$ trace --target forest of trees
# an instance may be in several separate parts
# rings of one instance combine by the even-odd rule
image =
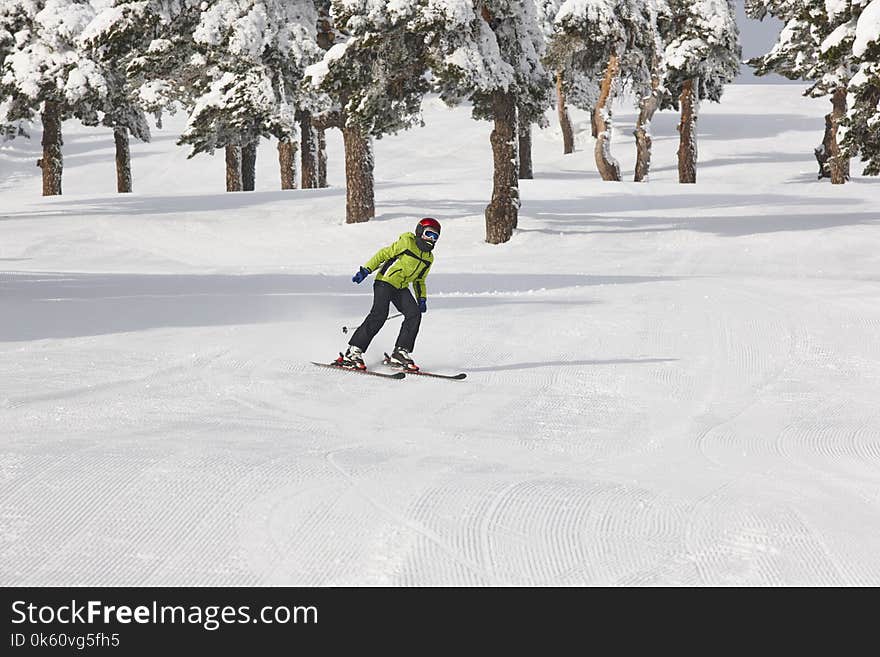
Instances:
[[[177,143],[190,148],[190,156],[223,150],[227,192],[254,190],[256,146],[260,139],[276,140],[281,189],[326,187],[325,130],[340,129],[344,144],[348,223],[367,221],[375,215],[372,140],[421,124],[422,98],[433,93],[450,105],[469,102],[474,119],[490,121],[493,185],[486,210],[486,241],[507,242],[518,223],[520,179],[532,177],[531,132],[555,113],[561,127],[563,153],[572,153],[576,141],[568,110],[571,106],[591,112],[597,171],[606,182],[623,179],[612,149],[613,103],[617,96],[633,97],[637,112],[635,182],[648,181],[651,163],[651,117],[669,108],[680,113],[678,165],[680,183],[696,183],[699,106],[703,100],[717,102],[739,71],[741,53],[733,0],[283,0],[4,0],[0,9],[0,130],[4,139],[27,137],[29,122],[41,122],[43,195],[62,194],[63,122],[71,118],[114,131],[118,192],[131,192],[135,185],[130,159],[130,138],[149,141],[151,120],[158,123],[167,112],[186,111],[189,120]],[[821,176],[838,185],[848,180],[851,157],[862,157],[867,175],[880,174],[880,0],[746,0],[746,11],[754,18],[775,17],[785,24],[772,51],[749,61],[759,75],[773,72],[807,83],[806,95],[829,98],[831,105],[816,152]]]

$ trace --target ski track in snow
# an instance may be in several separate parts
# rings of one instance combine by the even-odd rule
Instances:
[[[273,144],[261,145],[256,193],[222,194],[222,157],[188,159],[173,143],[181,120],[171,120],[150,145],[132,144],[136,194],[113,195],[112,136],[66,123],[65,197],[42,200],[27,142],[0,152],[0,315],[0,549],[0,585],[367,585],[875,586],[880,584],[880,270],[877,181],[858,176],[842,189],[815,181],[812,146],[820,137],[825,103],[800,97],[797,86],[731,86],[722,105],[703,107],[698,186],[675,184],[675,115],[658,113],[651,184],[603,184],[595,174],[587,116],[574,112],[580,151],[564,157],[556,125],[534,134],[535,179],[522,183],[523,209],[515,239],[500,248],[483,244],[482,214],[490,187],[489,126],[428,100],[425,128],[377,142],[377,219],[345,227],[341,139],[328,132],[331,188],[277,193]],[[432,372],[469,372],[463,383],[413,377],[397,382],[320,370],[307,361],[332,359],[369,306],[369,285],[350,285],[351,270],[428,213],[445,225],[416,356]],[[625,171],[632,170],[631,109],[619,107],[612,148]],[[377,337],[366,358],[376,369],[400,325],[395,319]]]

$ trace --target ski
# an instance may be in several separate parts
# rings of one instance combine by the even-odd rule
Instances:
[[[467,377],[467,373],[452,374],[443,374],[420,370],[415,370],[403,369],[398,366],[391,364],[389,355],[385,352],[384,357],[383,364],[389,367],[400,370],[402,370],[398,373],[404,373],[408,375],[413,375],[452,380],[462,380]]]
[[[415,371],[405,370],[406,375],[412,375],[436,378],[452,380],[462,380],[467,377],[467,373],[459,373],[454,375],[429,372],[425,371]]]
[[[406,373],[402,372],[397,372],[393,374],[374,371],[369,369],[365,370],[344,367],[331,363],[322,363],[312,361],[312,364],[320,367],[344,371],[354,373],[380,377],[390,379],[400,380],[405,378]]]

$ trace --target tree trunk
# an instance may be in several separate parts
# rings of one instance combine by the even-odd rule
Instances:
[[[574,131],[566,104],[566,100],[564,88],[564,74],[563,70],[558,70],[556,77],[557,103],[557,108],[560,126],[563,136],[564,154],[574,153],[575,147]]]
[[[614,159],[611,153],[611,134],[612,130],[611,111],[615,82],[619,69],[619,59],[617,55],[612,55],[609,59],[604,78],[601,85],[599,98],[594,113],[594,123],[597,133],[597,140],[595,146],[595,158],[598,170],[603,180],[608,181],[620,181],[621,176],[619,163]]]
[[[533,179],[532,144],[532,127],[529,121],[520,119],[518,127],[518,154],[519,168],[518,175],[519,179]]]
[[[325,128],[317,128],[317,150],[318,172],[318,188],[325,188],[328,186],[327,181],[327,163],[326,140]]]
[[[242,187],[243,191],[254,191],[255,187],[255,172],[258,142],[254,141],[242,147],[242,160],[241,164],[242,176]]]
[[[329,14],[329,3],[322,3],[322,7],[318,10],[317,33],[317,43],[322,50],[329,50],[334,44],[336,35],[332,20]],[[316,126],[317,140],[317,187],[322,188],[327,188],[327,163],[325,125],[323,124]]]
[[[368,135],[364,135],[357,127],[347,126],[342,128],[345,154],[346,182],[347,189],[346,218],[346,223],[357,223],[369,221],[375,216],[373,167],[374,163],[371,139]]]
[[[235,192],[242,191],[242,150],[239,145],[231,144],[225,146],[226,178],[226,186],[227,192]]]
[[[322,7],[318,9],[317,29],[317,45],[325,51],[330,49],[335,44],[335,32],[332,20],[329,13],[329,7],[330,3],[328,2],[326,7]]]
[[[640,111],[634,133],[637,146],[637,157],[634,178],[634,182],[642,182],[648,180],[652,155],[652,136],[650,130],[650,126],[654,115],[659,106],[660,96],[659,91],[660,75],[655,72],[652,76],[652,89],[650,94],[642,98],[639,103]]]
[[[117,193],[129,193],[133,191],[132,184],[131,161],[130,157],[129,136],[127,128],[119,126],[115,126],[114,131],[115,151],[117,182]]]
[[[318,135],[309,113],[304,112],[300,121],[301,133],[301,149],[302,189],[308,189],[317,188],[319,185],[318,142]]]
[[[279,141],[277,146],[278,152],[281,182],[281,190],[297,189],[296,168],[296,157],[298,146],[297,142],[285,140],[286,141]]]
[[[840,125],[846,116],[847,108],[846,87],[839,87],[833,92],[832,100],[830,152],[828,160],[832,184],[844,184],[849,178],[849,159],[845,155],[840,145]]]
[[[697,145],[696,140],[697,102],[695,95],[695,81],[691,79],[684,81],[680,98],[681,120],[678,128],[680,135],[680,142],[678,154],[679,182],[688,184],[696,183]]]
[[[42,170],[42,196],[62,195],[62,181],[63,163],[62,148],[63,144],[62,133],[62,112],[61,103],[54,101],[45,101],[43,111],[41,115],[43,130],[42,144],[43,150],[41,159],[38,163]]]
[[[818,179],[831,178],[830,165],[829,160],[832,149],[833,133],[832,114],[830,113],[825,115],[825,128],[822,143],[814,149],[814,154],[817,160],[819,167]]]
[[[493,153],[494,173],[492,200],[485,210],[487,242],[493,244],[507,243],[518,223],[518,211],[520,204],[517,171],[517,111],[513,96],[503,91],[496,91],[493,95],[493,106],[494,128],[490,138]]]

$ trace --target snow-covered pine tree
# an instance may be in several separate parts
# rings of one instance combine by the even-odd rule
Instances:
[[[575,139],[573,126],[567,106],[565,81],[572,72],[566,71],[566,66],[570,63],[567,53],[553,46],[558,46],[557,26],[555,20],[557,14],[564,0],[535,0],[538,23],[542,30],[547,47],[544,57],[544,62],[553,72],[553,78],[555,86],[557,115],[563,139],[563,154],[573,153],[575,149]],[[555,61],[558,55],[559,61]]]
[[[545,13],[541,21],[547,40],[547,48],[543,60],[545,64],[555,71],[557,109],[560,113],[559,119],[563,130],[563,138],[564,152],[573,152],[575,144],[574,134],[567,136],[567,126],[571,121],[564,108],[570,105],[590,113],[591,119],[592,136],[596,138],[598,134],[594,118],[604,71],[603,67],[594,65],[594,59],[588,50],[585,54],[585,44],[579,36],[568,33],[562,30],[556,20],[559,10],[566,0],[556,0],[557,8],[552,14]],[[552,0],[548,0],[548,4],[543,7],[545,12],[549,12],[553,10]],[[586,61],[582,61],[586,54]]]
[[[550,103],[552,82],[541,61],[541,34],[534,3],[509,0],[489,0],[474,2],[463,0],[428,3],[421,22],[431,44],[432,71],[442,98],[452,104],[468,99],[473,102],[473,118],[493,121],[494,129],[490,137],[494,163],[494,178],[492,199],[486,209],[487,242],[496,244],[508,241],[517,225],[520,203],[518,179],[518,112],[537,117]]]
[[[684,183],[696,183],[697,143],[696,125],[700,102],[704,100],[719,102],[725,85],[734,79],[739,70],[741,53],[738,28],[735,19],[735,10],[732,0],[670,0],[672,19],[669,41],[665,49],[665,85],[672,96],[672,103],[677,103],[681,112],[680,133],[680,144],[678,152],[679,182]]]
[[[304,68],[318,57],[319,51],[315,42],[315,15],[314,0],[116,0],[120,4],[141,5],[150,40],[148,47],[129,64],[129,74],[143,77],[138,96],[147,111],[174,110],[181,105],[189,111],[189,122],[178,143],[192,146],[190,157],[219,148],[225,149],[227,191],[239,191],[253,183],[256,144],[261,137],[276,136],[283,145],[298,141],[299,136],[295,116],[299,109],[320,105],[320,100],[301,85]],[[292,153],[283,146],[279,150],[279,163],[282,167],[282,187],[290,186]]]
[[[74,115],[88,125],[97,125],[106,83],[99,66],[76,45],[78,37],[94,16],[94,10],[87,0],[4,0],[0,21],[0,32],[12,35],[14,46],[4,60],[0,78],[5,116],[2,121],[30,120],[36,112],[40,113],[43,129],[43,154],[38,163],[42,170],[43,195],[57,195],[62,193],[63,154],[62,121]]]
[[[164,111],[174,113],[182,107],[192,107],[204,87],[201,68],[206,62],[195,50],[193,35],[201,15],[200,3],[196,0],[108,0],[84,34],[84,43],[99,52],[105,65],[124,72],[125,84],[131,105],[160,119]]]
[[[598,170],[604,180],[620,181],[620,168],[610,151],[611,128],[611,106],[618,88],[624,85],[630,86],[639,99],[656,99],[659,89],[657,70],[662,54],[662,42],[657,18],[669,12],[663,0],[564,0],[554,18],[555,31],[551,39],[551,59],[597,86],[598,96],[591,98],[594,130],[596,137],[595,156]],[[641,115],[640,164],[636,179],[646,175],[650,142],[647,138],[647,123],[654,112],[646,105]]]
[[[334,41],[321,62],[309,68],[307,74],[314,85],[329,96],[333,102],[333,111],[321,118],[323,125],[340,127],[344,141],[347,199],[346,223],[357,223],[370,220],[375,214],[372,140],[421,123],[421,100],[429,88],[425,73],[427,69],[427,44],[433,36],[424,32],[421,12],[424,7],[416,1],[391,3],[375,0],[333,0],[332,17],[335,26]]]
[[[553,95],[548,93],[545,97],[545,105],[529,102],[518,106],[518,178],[523,179],[533,179],[532,141],[532,126],[546,127],[548,123],[545,112],[551,105]],[[534,3],[533,11],[530,19],[533,23],[528,31],[523,37],[532,40],[532,46],[538,55],[539,59],[543,58],[547,47],[547,12],[552,10],[552,6],[547,6],[547,0],[525,0],[530,4]],[[545,66],[543,72],[547,77],[546,86],[551,89],[555,83],[555,76]]]
[[[814,151],[819,162],[819,178],[829,177],[833,184],[842,184],[849,178],[849,159],[841,147],[840,128],[846,116],[847,86],[857,67],[852,52],[857,15],[866,0],[747,0],[745,8],[748,15],[759,20],[770,15],[782,21],[784,25],[774,46],[767,54],[749,60],[757,75],[776,73],[791,79],[813,82],[804,94],[813,97],[830,97],[833,109],[825,118],[825,133],[822,143]]]
[[[14,34],[20,31],[24,16],[12,11],[13,7],[2,4],[0,8],[0,77],[2,79],[5,59],[15,50],[15,39]],[[11,104],[11,99],[6,96],[1,83],[0,86],[0,142],[9,141],[18,136],[28,136],[24,127],[25,121],[7,121],[6,117]]]
[[[326,127],[323,116],[307,111],[299,111],[298,116],[301,134],[302,188],[322,188],[327,186],[326,177],[326,142],[325,133]],[[316,36],[316,42],[320,49],[325,52],[333,46],[336,40],[336,31],[331,14],[331,0],[314,0],[317,15]]]
[[[227,155],[227,190],[253,190],[257,141],[262,137],[274,136],[282,141],[294,141],[298,136],[296,112],[316,106],[321,101],[301,83],[305,68],[320,56],[315,37],[317,16],[313,0],[216,0],[201,3],[198,23],[192,35],[192,42],[196,55],[189,63],[196,90],[188,125],[179,142],[193,146],[193,155],[225,147]]]
[[[637,23],[641,33],[637,43],[641,44],[631,65],[635,71],[633,89],[638,101],[638,115],[634,132],[637,150],[634,178],[634,182],[645,182],[648,178],[652,157],[653,138],[651,132],[651,124],[666,92],[663,82],[663,61],[665,45],[671,36],[672,18],[671,9],[667,0],[653,0],[645,6],[651,21]]]
[[[106,84],[102,108],[103,115],[102,124],[112,129],[114,134],[117,181],[117,191],[121,193],[131,192],[133,188],[132,181],[129,135],[145,142],[150,142],[150,131],[148,121],[136,94],[141,80],[128,72],[128,64],[148,47],[150,42],[149,25],[144,23],[144,3],[122,2],[115,0],[91,0],[97,14],[79,37],[79,45],[100,65]]]
[[[847,130],[842,143],[852,155],[859,155],[866,163],[864,174],[873,176],[880,175],[880,0],[872,0],[863,5],[857,19],[852,54],[858,65],[858,70],[849,82],[848,89],[852,104],[846,122]]]

